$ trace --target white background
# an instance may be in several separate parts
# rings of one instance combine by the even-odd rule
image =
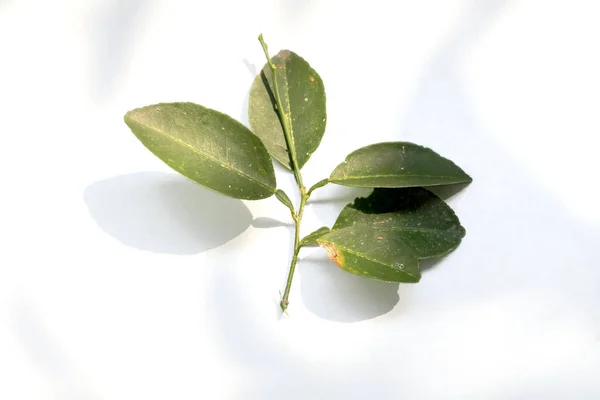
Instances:
[[[598,206],[600,78],[598,1],[381,1],[285,0],[195,1],[157,0],[67,1],[0,0],[0,378],[0,399],[122,400],[160,399],[600,399],[600,210]],[[355,277],[331,265],[321,248],[303,251],[290,299],[289,316],[281,319],[277,304],[287,273],[293,234],[288,213],[274,198],[257,202],[227,199],[177,176],[142,146],[122,122],[126,110],[162,101],[194,101],[247,122],[247,96],[253,77],[265,61],[256,36],[263,32],[273,54],[284,47],[303,55],[322,76],[327,90],[328,128],[321,145],[303,171],[307,185],[326,177],[348,152],[364,145],[387,140],[406,140],[429,146],[467,170],[475,182],[449,200],[468,232],[457,251],[426,270],[417,285],[388,285]],[[304,233],[333,222],[342,206],[362,192],[331,185],[318,191],[305,216]],[[278,168],[278,184],[293,193],[293,178]]]

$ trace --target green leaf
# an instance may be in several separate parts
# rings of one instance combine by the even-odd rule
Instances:
[[[279,189],[277,189],[275,193],[276,198],[283,204],[287,207],[288,207],[292,214],[294,213],[294,208],[293,204],[289,198],[289,197],[283,190]]]
[[[469,183],[473,180],[457,165],[428,148],[407,142],[384,142],[367,146],[354,151],[347,156],[345,161],[338,165],[331,174],[330,181],[341,185],[359,187],[383,187],[392,188],[430,186],[463,183]]]
[[[329,258],[339,266],[351,273],[390,282],[418,282],[420,278],[419,259],[443,256],[457,247],[465,235],[465,231],[452,209],[444,202],[432,193],[422,188],[409,188],[399,189],[377,188],[366,198],[359,198],[342,210],[331,232],[318,238],[317,242],[327,250]]]
[[[243,125],[225,114],[199,105],[187,102],[161,103],[132,110],[126,113],[124,120],[134,134],[146,148],[173,169],[192,180],[215,191],[234,198],[252,200],[262,199],[273,195],[276,189],[276,180],[271,159],[262,141]]]
[[[329,179],[327,178],[320,181],[315,184],[309,189],[308,194],[310,196],[314,190],[325,186],[329,183]]]
[[[275,66],[281,100],[283,104],[283,111],[290,129],[291,135],[296,152],[298,165],[301,169],[312,154],[318,147],[325,131],[326,123],[326,97],[323,81],[316,71],[301,57],[295,53],[288,50],[283,50],[271,58]],[[286,167],[291,170],[290,162],[281,121],[276,110],[272,70],[266,63],[260,74],[256,76],[250,92],[249,105],[249,120],[251,128],[256,135],[260,137],[273,157]]]
[[[398,238],[410,247],[419,259],[443,256],[457,247],[466,233],[454,211],[442,200],[428,190],[421,188],[403,188],[399,189],[377,188],[368,197],[355,199],[354,203],[348,205],[344,208],[333,226],[333,231],[356,225],[370,226],[382,230],[394,231],[398,234]]]
[[[333,231],[317,239],[318,243],[327,250],[329,258],[337,265],[350,273],[388,282],[397,282],[414,283],[419,281],[421,276],[417,257],[405,243],[397,239],[395,235],[386,230],[382,230],[366,225],[357,225]]]
[[[305,247],[318,246],[317,239],[327,233],[331,231],[329,227],[324,226],[305,236],[300,242],[300,247]]]

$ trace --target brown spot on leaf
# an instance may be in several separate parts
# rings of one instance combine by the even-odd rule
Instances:
[[[378,235],[377,238],[377,240],[382,240],[383,238],[383,236],[382,235]]]
[[[311,76],[309,79],[311,83],[314,82],[315,82],[315,78]]]
[[[282,60],[286,61],[290,59],[292,54],[291,51],[287,50],[281,50],[278,55]]]
[[[343,258],[341,254],[337,248],[333,243],[323,243],[322,246],[326,249],[328,256],[334,263],[340,267],[343,267]]]

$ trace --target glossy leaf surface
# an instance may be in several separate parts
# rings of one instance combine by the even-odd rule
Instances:
[[[377,188],[367,198],[358,198],[343,209],[333,227],[334,230],[357,225],[370,226],[379,230],[386,230],[395,232],[397,237],[410,247],[418,258],[426,258],[443,256],[458,246],[466,233],[454,211],[442,200],[426,189],[418,188],[391,189],[383,188]]]
[[[345,161],[338,165],[331,174],[330,181],[341,185],[359,187],[381,187],[394,188],[444,185],[460,183],[468,183],[473,180],[457,165],[428,148],[407,142],[384,142],[367,146],[354,151],[347,156]]]
[[[267,198],[276,191],[276,180],[271,159],[261,140],[243,125],[225,114],[193,103],[179,102],[181,103],[162,103],[131,110],[124,117],[126,123],[134,134],[146,148],[177,172],[198,183],[225,195],[235,198],[253,200]]]
[[[329,258],[340,267],[354,274],[389,282],[401,282],[414,283],[420,280],[420,273],[417,256],[412,253],[412,249],[399,239],[395,232],[379,229],[366,225],[357,225],[333,231],[317,239],[318,243],[327,250]]]
[[[366,198],[359,198],[344,208],[334,225],[332,232],[317,239],[318,243],[326,249],[330,258],[339,266],[352,273],[391,282],[418,282],[420,278],[418,259],[443,256],[457,247],[465,235],[465,231],[452,209],[444,202],[432,193],[422,188],[388,189],[384,188],[375,190]]]
[[[301,57],[295,53],[288,50],[282,50],[271,59],[276,67],[276,76],[286,121],[282,123],[288,123],[296,152],[298,165],[301,169],[319,145],[325,131],[326,121],[326,99],[323,81],[314,69]],[[266,63],[260,73],[256,76],[250,92],[249,105],[249,120],[252,131],[261,138],[271,155],[287,168],[291,169],[288,153],[281,120],[276,110],[276,99],[274,90],[272,69]]]

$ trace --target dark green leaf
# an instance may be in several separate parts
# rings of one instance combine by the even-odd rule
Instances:
[[[131,110],[124,117],[126,123],[135,135],[152,153],[176,171],[198,183],[230,197],[252,200],[267,198],[276,191],[276,180],[271,159],[262,141],[243,125],[225,114],[196,104],[181,102],[179,103],[162,103]]]
[[[300,241],[300,245],[301,247],[308,246],[308,247],[313,246],[318,246],[317,239],[327,233],[330,232],[330,228],[325,226],[324,226],[311,233],[307,235]]]
[[[368,225],[356,225],[338,230],[334,230],[317,239],[318,243],[326,249],[330,259],[340,267],[354,274],[389,282],[402,282],[411,283],[418,282],[421,276],[417,257],[403,241],[398,239],[397,234],[386,230],[380,230]]]
[[[343,162],[335,168],[330,177],[330,181],[341,185],[359,187],[390,187],[397,188],[442,185],[471,182],[473,180],[463,170],[451,161],[439,155],[431,149],[407,142],[383,142],[361,148],[349,154]]]
[[[452,209],[432,193],[422,188],[388,189],[374,189],[369,197],[356,199],[354,203],[345,207],[338,218],[331,232],[318,238],[317,242],[327,250],[330,259],[345,270],[355,274],[390,282],[418,282],[420,278],[419,259],[443,256],[457,247],[465,235],[465,231]]]
[[[443,256],[457,247],[465,235],[465,231],[453,210],[443,201],[429,191],[421,188],[407,188],[399,189],[377,188],[367,198],[358,198],[343,209],[332,228],[336,230],[357,225],[364,225],[383,230],[393,231],[397,233],[397,237],[410,247],[419,259]]]
[[[288,50],[283,50],[271,58],[276,67],[276,73],[284,113],[288,122],[296,151],[298,165],[300,169],[320,144],[326,125],[326,99],[323,81],[314,69],[301,57],[295,53]],[[272,156],[290,170],[290,161],[282,126],[276,107],[273,82],[273,75],[269,65],[265,64],[261,72],[255,79],[251,89],[249,101],[249,122],[254,133],[262,139]]]

